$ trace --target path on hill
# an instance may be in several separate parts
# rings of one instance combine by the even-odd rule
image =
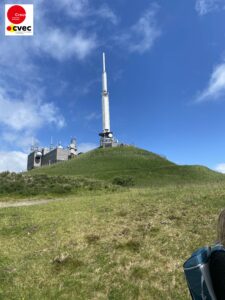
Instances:
[[[0,209],[3,208],[17,207],[30,206],[36,205],[47,204],[51,202],[56,201],[57,200],[52,199],[47,199],[49,200],[31,200],[16,202],[0,202]],[[64,200],[62,199],[57,199],[58,202],[59,201]]]

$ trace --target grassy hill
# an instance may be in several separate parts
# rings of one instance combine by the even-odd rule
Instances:
[[[216,221],[219,213],[225,206],[225,176],[201,166],[179,166],[153,153],[132,147],[121,147],[112,149],[96,149],[67,162],[45,167],[21,174],[11,174],[7,172],[0,174],[0,198],[0,299],[30,299],[121,300],[188,300],[190,297],[183,273],[182,265],[192,252],[201,246],[213,244],[216,238]],[[1,202],[8,194],[8,200],[18,194],[29,199],[34,196],[44,199],[50,194],[56,200],[44,205],[25,207],[1,208]],[[123,188],[113,184],[122,181],[131,177],[135,185],[128,188]],[[132,181],[127,181],[131,185]]]
[[[135,185],[138,186],[161,185],[171,183],[188,183],[224,180],[225,176],[202,166],[179,166],[158,155],[148,151],[129,146],[129,147],[110,148],[106,149],[96,149],[87,153],[83,154],[72,160],[34,170],[30,174],[62,175],[66,176],[70,175],[77,176],[84,176],[89,178],[100,179],[109,181],[113,181],[114,177],[121,176],[131,176],[134,180]]]
[[[119,189],[119,186],[129,187],[133,186],[138,187],[149,187],[171,185],[225,182],[225,175],[213,171],[203,166],[182,166],[174,164],[163,157],[148,151],[129,146],[104,149],[99,148],[79,156],[71,160],[53,165],[44,167],[20,174],[6,172],[0,173],[0,202],[10,198],[20,199],[26,197],[40,197],[45,196],[54,197],[91,191],[95,193],[99,191],[111,192]]]

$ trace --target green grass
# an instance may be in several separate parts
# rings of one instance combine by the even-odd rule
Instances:
[[[213,244],[215,240],[216,219],[221,209],[225,207],[225,176],[201,166],[179,166],[153,153],[132,147],[120,147],[113,149],[98,149],[82,155],[70,161],[39,169],[19,175],[6,173],[0,174],[0,200],[53,196],[56,200],[45,205],[0,209],[0,299],[28,299],[123,300],[157,300],[162,299],[175,300],[190,300],[182,268],[183,263],[195,249],[207,244]],[[61,201],[56,201],[60,195]]]
[[[31,174],[37,174],[60,175],[66,176],[70,175],[75,176],[83,176],[91,178],[105,180],[113,182],[114,177],[121,176],[127,176],[132,177],[135,185],[138,186],[149,186],[162,185],[174,183],[178,184],[189,183],[224,180],[225,176],[202,166],[179,166],[169,161],[162,157],[151,152],[133,147],[117,147],[119,148],[97,149],[81,155],[79,157],[72,160],[54,165],[41,168],[32,171]]]
[[[187,288],[182,269],[183,262],[195,249],[206,244],[212,244],[215,239],[216,220],[219,212],[225,205],[225,184],[211,184],[157,187],[153,188],[132,189],[117,193],[96,195],[70,196],[61,201],[39,206],[4,209],[0,209],[0,299],[113,299],[117,300],[146,299],[169,299],[184,300],[189,299]]]

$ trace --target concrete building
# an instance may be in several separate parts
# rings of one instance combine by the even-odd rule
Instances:
[[[27,169],[28,171],[39,167],[53,164],[73,158],[77,156],[77,152],[76,139],[72,138],[74,139],[71,139],[71,142],[67,148],[64,148],[60,145],[54,148],[50,147],[51,148],[44,148],[32,147],[31,153],[28,156]]]
[[[42,166],[47,165],[55,164],[55,163],[68,160],[69,158],[69,149],[57,148],[56,148],[43,155],[42,157],[41,164]]]

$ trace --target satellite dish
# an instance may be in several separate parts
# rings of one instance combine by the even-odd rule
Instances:
[[[109,132],[108,137],[112,138],[113,136],[111,132],[110,134]]]

